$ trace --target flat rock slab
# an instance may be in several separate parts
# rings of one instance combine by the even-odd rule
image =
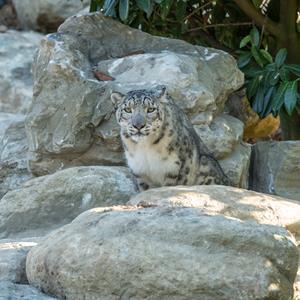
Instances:
[[[254,147],[253,178],[252,189],[260,192],[274,194],[284,197],[300,201],[300,141],[283,141],[279,142],[275,141],[269,142],[258,142]]]
[[[25,183],[22,188],[7,193],[0,201],[0,237],[4,238],[10,236],[40,236],[52,229],[68,223],[85,210],[99,206],[108,206],[126,203],[135,192],[135,187],[134,180],[128,169],[124,167],[104,167],[97,166],[93,167],[81,167],[71,168],[59,171],[54,174],[36,178]]]
[[[300,205],[297,201],[247,190],[232,187],[213,185],[200,185],[198,186],[178,186],[157,188],[142,192],[132,197],[127,204],[132,205],[144,206],[189,207],[196,208],[207,214],[213,215],[222,214],[228,217],[233,217],[242,220],[254,220],[259,223],[272,225],[283,226],[295,234],[300,234]]]
[[[15,284],[11,282],[7,281],[0,281],[0,300],[57,300],[57,298],[54,298],[46,295],[41,292],[35,288],[31,286],[22,284]]]
[[[297,271],[298,253],[293,237],[282,227],[258,224],[253,221],[244,221],[219,215],[208,215],[195,208],[169,207],[156,207],[142,208],[121,206],[112,208],[99,208],[90,210],[82,214],[71,223],[50,234],[42,243],[32,249],[28,254],[26,268],[28,280],[33,285],[61,299],[87,299],[91,300],[130,299],[181,299],[225,300],[232,299],[236,300],[291,299],[293,292],[293,282]]]
[[[8,281],[16,283],[27,283],[27,279],[26,275],[25,266],[26,258],[27,254],[31,248],[37,245],[41,238],[28,238],[24,239],[13,240],[5,239],[0,240],[0,281]]]

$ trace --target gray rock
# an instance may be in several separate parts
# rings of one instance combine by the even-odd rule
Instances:
[[[32,99],[32,88],[33,82],[31,70],[31,66],[34,54],[42,37],[40,34],[32,32],[22,32],[13,30],[9,30],[0,34],[0,57],[1,55],[0,64],[0,111],[13,113],[17,112],[21,112],[23,113],[27,111]]]
[[[220,164],[226,174],[231,180],[234,186],[235,186],[247,189],[249,185],[249,169],[250,165],[251,147],[249,144],[241,143],[236,145],[233,152],[227,157],[219,161]]]
[[[61,166],[68,167],[80,164],[89,165],[93,164],[118,165],[126,164],[119,136],[119,128],[116,122],[109,94],[114,90],[125,92],[130,89],[148,87],[160,83],[166,84],[170,93],[181,107],[188,113],[194,124],[209,124],[213,122],[213,118],[221,113],[228,95],[243,84],[243,75],[237,68],[235,60],[228,54],[218,50],[194,46],[183,41],[152,36],[143,32],[128,27],[110,18],[105,17],[100,13],[72,16],[60,26],[58,33],[48,35],[42,42],[34,63],[34,103],[27,117],[26,126],[30,152],[29,166],[34,174],[43,175],[54,171]],[[229,156],[234,146],[239,143],[241,123],[226,120],[232,130],[221,130],[225,141],[217,143],[224,148],[218,150],[221,156]],[[95,76],[94,71],[102,72],[114,78],[112,81],[98,81]],[[213,130],[209,136],[215,135]]]
[[[223,114],[213,119],[213,120],[210,124],[194,125],[195,130],[207,146],[215,155],[217,159],[221,159],[226,157],[234,151],[236,146],[240,144],[243,136],[243,123],[239,120],[231,116]]]
[[[54,174],[36,178],[26,182],[22,188],[9,192],[0,200],[0,237],[3,238],[10,236],[41,236],[53,229],[68,223],[82,212],[88,209],[99,206],[108,206],[125,203],[131,195],[135,193],[135,186],[132,176],[126,167],[102,167],[83,167],[71,168],[59,171]]]
[[[18,16],[19,24],[21,28],[27,30],[29,29],[37,31],[48,32],[54,32],[63,21],[68,17],[75,14],[83,9],[89,5],[89,0],[62,0],[12,0]]]
[[[7,281],[0,281],[0,300],[53,300],[57,300],[57,298],[54,298],[46,295],[41,292],[35,288],[31,286],[23,284],[15,284],[11,282]]]
[[[285,141],[279,142],[269,141],[267,142],[258,142],[254,147],[253,178],[252,189],[261,192],[278,195],[283,197],[300,200],[300,154],[300,141]]]
[[[22,183],[33,177],[27,167],[27,153],[28,149],[24,121],[26,116],[19,114],[0,113],[0,198],[9,191],[20,187]]]
[[[26,271],[25,270],[26,258],[27,254],[32,247],[36,246],[41,239],[39,238],[28,238],[24,239],[11,240],[5,239],[0,240],[0,281],[8,281],[16,283],[27,283]]]
[[[207,300],[221,299],[248,300],[279,299],[283,300],[290,299],[293,293],[293,282],[297,271],[298,253],[294,240],[289,232],[279,226],[257,224],[257,222],[225,217],[221,215],[208,215],[196,208],[162,207],[139,208],[135,207],[96,208],[82,214],[71,223],[50,234],[44,241],[30,251],[27,257],[26,270],[28,279],[31,284],[61,299],[88,299],[92,300],[129,299],[199,299]]]
[[[296,235],[300,235],[300,203],[289,199],[269,195],[232,187],[214,185],[208,186],[183,186],[165,187],[148,190],[133,196],[127,204],[132,205],[143,206],[190,207],[200,209],[203,213],[211,215],[222,214],[227,217],[231,217],[243,220],[253,220],[259,223],[284,227]]]

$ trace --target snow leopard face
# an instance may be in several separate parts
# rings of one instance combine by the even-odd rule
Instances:
[[[129,137],[133,140],[136,141],[156,133],[161,127],[164,121],[164,104],[166,101],[166,88],[162,86],[155,87],[157,88],[146,90],[133,90],[124,95],[117,92],[112,93],[111,97],[116,109],[116,118],[121,128],[121,132],[124,136]]]

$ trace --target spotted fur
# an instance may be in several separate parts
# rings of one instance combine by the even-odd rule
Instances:
[[[216,159],[211,155],[201,139],[196,133],[192,125],[182,110],[178,107],[167,93],[166,88],[161,85],[156,88],[147,90],[135,90],[123,95],[117,92],[112,93],[111,97],[116,109],[116,117],[121,129],[121,138],[123,143],[128,164],[137,179],[140,190],[144,190],[150,187],[156,187],[170,185],[186,185],[217,184],[230,185],[229,179],[224,173]]]

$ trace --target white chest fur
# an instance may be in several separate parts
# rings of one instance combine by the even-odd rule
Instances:
[[[127,144],[128,151],[125,152],[129,167],[130,167],[135,174],[142,177],[144,176],[153,182],[152,183],[159,186],[163,184],[164,180],[166,174],[173,174],[178,171],[179,166],[174,162],[179,159],[177,159],[177,155],[174,153],[171,154],[167,153],[166,146],[163,142],[157,145],[150,143],[146,140],[141,140],[135,144],[133,143]]]

